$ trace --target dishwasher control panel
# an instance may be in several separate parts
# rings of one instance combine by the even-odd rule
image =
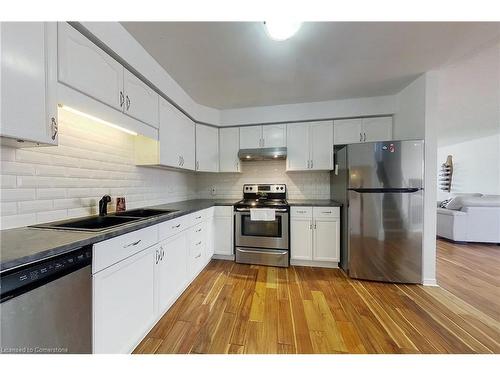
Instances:
[[[22,267],[21,269],[14,269],[1,274],[0,291],[0,301],[3,302],[19,294],[38,287],[65,275],[91,264],[92,258],[92,246],[87,246],[62,255],[54,257]]]

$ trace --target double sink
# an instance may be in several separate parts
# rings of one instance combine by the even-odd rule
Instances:
[[[142,209],[136,209],[127,211],[119,212],[104,216],[93,216],[84,218],[72,219],[49,223],[30,226],[34,228],[57,229],[92,232],[97,232],[112,228],[132,222],[142,220],[153,217],[169,214],[178,210],[165,210],[144,208]]]

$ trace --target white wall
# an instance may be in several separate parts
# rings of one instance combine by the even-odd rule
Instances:
[[[397,107],[396,96],[378,96],[373,97],[337,100],[307,103],[241,108],[224,110],[221,111],[221,126],[267,123],[276,122],[299,121],[354,117],[376,115],[389,115],[395,113]]]
[[[203,173],[198,175],[198,193],[201,198],[229,198],[238,200],[242,198],[242,190],[243,184],[260,183],[279,183],[287,185],[288,195],[288,199],[330,199],[330,177],[329,172],[295,172],[285,173],[286,163],[283,159],[275,161],[264,161],[242,162],[241,165],[242,173]],[[213,185],[216,189],[216,195],[211,195],[211,188]]]
[[[446,155],[452,155],[454,163],[454,173],[452,183],[452,193],[467,193],[500,194],[500,43],[485,48],[454,63],[443,68],[438,71],[438,109],[439,121],[437,134],[438,140],[438,157],[437,164],[438,168],[446,159]],[[438,199],[446,199],[450,194],[439,190]]]
[[[424,129],[425,115],[425,75],[422,75],[396,95],[396,99],[398,110],[394,117],[394,122],[393,135],[394,139],[401,140],[424,139],[425,135]]]
[[[134,163],[134,137],[118,130],[82,118],[61,110],[60,115],[60,124],[59,147],[50,147],[17,149],[1,146],[1,188],[0,192],[1,208],[0,228],[4,229],[92,214],[96,214],[97,203],[102,195],[109,194],[114,198],[125,195],[128,208],[138,207],[196,198],[196,176],[192,173],[137,167]]]

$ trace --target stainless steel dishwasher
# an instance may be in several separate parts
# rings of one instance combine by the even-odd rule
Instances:
[[[87,246],[63,255],[43,260],[33,264],[7,271],[2,273],[0,286],[1,296],[0,312],[1,318],[0,353],[92,353],[92,281],[91,276],[92,246]]]

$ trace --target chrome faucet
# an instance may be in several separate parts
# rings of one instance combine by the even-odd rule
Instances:
[[[108,195],[104,195],[99,202],[99,216],[106,216],[107,214],[107,206],[111,201],[111,197]]]

